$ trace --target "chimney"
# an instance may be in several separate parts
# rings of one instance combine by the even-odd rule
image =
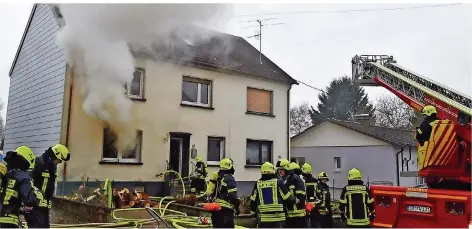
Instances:
[[[354,115],[354,120],[359,123],[363,125],[371,125],[371,120],[372,116],[369,114],[357,114],[359,115]]]

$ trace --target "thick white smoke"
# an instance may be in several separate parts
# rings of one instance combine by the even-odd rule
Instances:
[[[83,100],[83,108],[88,115],[96,117],[109,125],[118,136],[118,149],[124,149],[133,145],[135,134],[131,112],[132,103],[125,95],[124,85],[132,81],[134,69],[134,59],[130,51],[130,46],[151,49],[156,43],[177,44],[168,36],[172,33],[174,39],[179,37],[179,32],[175,33],[176,29],[187,28],[188,25],[197,24],[205,26],[216,25],[224,21],[229,9],[228,5],[216,4],[60,4],[59,8],[65,24],[58,33],[58,41],[65,49],[69,66],[73,68],[74,82],[78,87]],[[183,31],[188,35],[190,31]]]

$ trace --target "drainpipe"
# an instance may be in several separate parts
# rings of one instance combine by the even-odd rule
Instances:
[[[66,133],[65,146],[69,148],[69,138],[70,128],[71,118],[72,102],[73,82],[73,71],[71,68],[70,73],[71,71],[69,93],[68,104],[68,108]],[[67,174],[67,163],[68,162],[64,161],[63,176],[62,189],[63,195],[65,190],[65,185]]]
[[[289,89],[287,91],[287,156],[287,160],[290,160],[290,91],[292,87],[292,85],[290,85]]]
[[[402,162],[403,160],[403,154],[404,146],[408,145],[410,144],[405,144],[401,146],[400,151],[399,150],[396,154],[396,172],[397,182],[397,186],[400,186],[400,176],[399,161],[398,157],[401,152],[402,158]],[[403,170],[403,165],[402,168]]]
[[[409,158],[410,159],[406,160],[406,167],[407,173],[409,170],[409,163],[411,160],[411,154],[412,148],[410,144],[409,146]]]

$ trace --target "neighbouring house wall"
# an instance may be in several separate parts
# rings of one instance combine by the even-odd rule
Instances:
[[[313,128],[301,135],[292,139],[291,142],[291,148],[300,147],[325,146],[372,146],[379,145],[381,146],[390,145],[387,143],[368,136],[360,134],[359,133],[337,125],[329,122],[325,122],[316,127]]]
[[[206,160],[207,142],[208,136],[220,136],[226,138],[225,148],[226,156],[234,159],[235,177],[237,181],[254,181],[260,177],[260,171],[258,167],[252,168],[245,168],[246,154],[246,138],[273,140],[273,153],[272,160],[276,161],[279,155],[283,157],[287,156],[287,95],[288,85],[246,77],[232,75],[194,68],[178,66],[146,60],[137,60],[137,67],[145,68],[145,97],[147,101],[135,101],[132,110],[137,114],[138,126],[143,132],[142,165],[110,164],[99,164],[102,154],[103,130],[98,120],[86,115],[82,108],[82,103],[78,96],[77,89],[73,89],[72,108],[69,141],[69,147],[74,157],[67,165],[67,180],[78,180],[84,175],[94,178],[102,179],[111,178],[115,180],[131,181],[140,179],[145,180],[156,180],[155,175],[165,170],[166,162],[169,158],[169,141],[165,141],[166,134],[170,132],[187,132],[192,134],[190,138],[190,145],[194,145],[200,155]],[[213,80],[213,110],[180,106],[181,98],[182,78],[183,74],[195,77]],[[251,115],[246,114],[246,93],[247,86],[273,90],[273,109],[274,117]],[[216,171],[218,167],[211,167],[210,172]]]
[[[417,171],[418,171],[418,165],[417,148],[412,146],[411,151],[411,158],[410,155],[409,147],[404,147],[403,154],[396,154],[402,149],[399,147],[395,147],[394,150],[394,157],[398,157],[398,172]],[[414,187],[414,186],[418,185],[418,177],[403,177],[399,176],[400,181],[399,185],[402,186]],[[395,173],[395,181],[397,180],[397,176]],[[398,185],[396,181],[394,185]],[[396,160],[394,163],[397,163]],[[397,166],[396,164],[394,165]]]
[[[357,147],[291,147],[292,157],[305,157],[305,161],[311,164],[315,175],[323,171],[327,173],[330,178],[329,185],[337,188],[341,188],[347,184],[347,176],[349,169],[356,168],[362,172],[364,183],[371,181],[387,181],[394,182],[396,169],[395,164],[395,159],[391,152],[393,151],[393,146],[359,146]],[[334,157],[341,157],[341,168],[338,170],[335,169]]]
[[[55,34],[59,27],[54,17],[52,9],[49,5],[43,4],[35,4],[33,14],[17,59],[10,77],[10,85],[6,120],[5,143],[5,151],[13,150],[17,147],[23,145],[27,145],[33,150],[35,154],[42,154],[47,147],[59,143],[61,130],[65,74],[66,66],[64,52],[56,43],[56,38]]]

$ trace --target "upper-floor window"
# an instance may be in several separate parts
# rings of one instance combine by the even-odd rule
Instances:
[[[125,163],[134,162],[140,162],[142,150],[142,131],[137,131],[136,136],[136,144],[134,148],[128,152],[124,153],[120,152],[116,149],[114,145],[116,141],[116,136],[109,128],[104,128],[103,138],[102,161],[111,162],[121,162]]]
[[[225,138],[223,137],[208,137],[208,145],[207,160],[208,164],[211,164],[218,165],[220,160],[224,158],[225,156]]]
[[[130,84],[130,86],[126,85],[126,92],[128,97],[134,99],[144,99],[144,83],[145,73],[144,69],[138,68],[134,70],[133,77],[133,78]]]
[[[247,90],[247,112],[250,113],[258,114],[271,115],[273,114],[273,95],[272,91],[265,90],[248,87]]]
[[[210,80],[199,79],[187,76],[184,76],[182,86],[182,104],[210,107],[211,105],[211,95],[212,85]]]

